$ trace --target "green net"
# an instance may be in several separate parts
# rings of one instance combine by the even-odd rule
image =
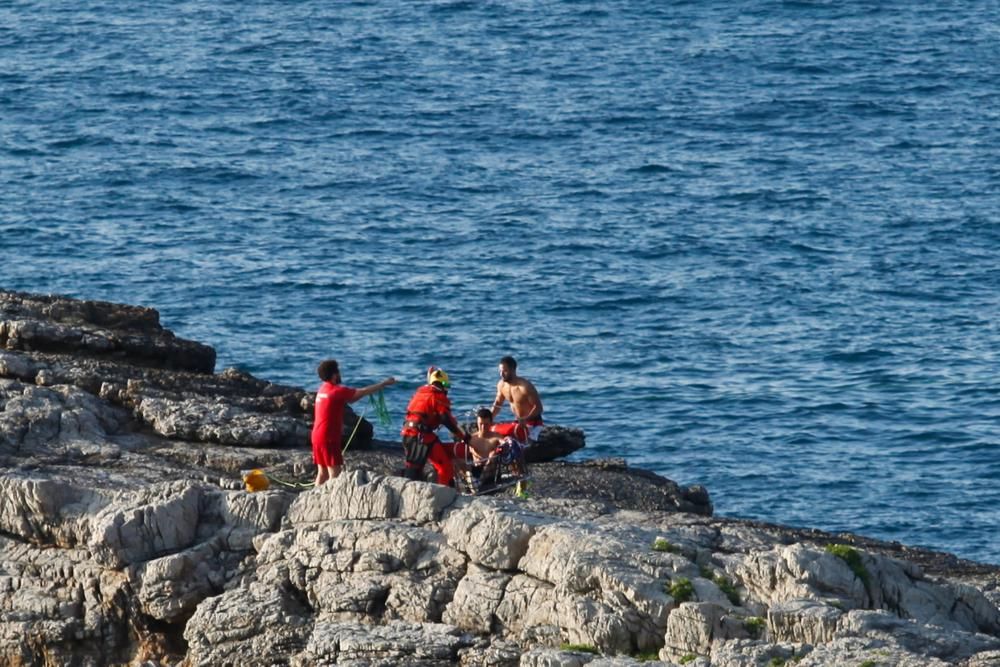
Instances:
[[[379,390],[378,392],[369,396],[369,400],[374,412],[374,415],[381,427],[386,428],[392,426],[391,417],[387,408],[383,391]]]

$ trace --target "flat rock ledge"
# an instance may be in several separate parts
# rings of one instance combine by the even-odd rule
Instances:
[[[302,479],[311,469],[308,445],[310,395],[301,389],[274,385],[233,369],[214,374],[215,350],[172,335],[151,309],[0,291],[0,665],[492,665],[557,666],[658,664],[706,667],[1000,665],[1000,574],[997,567],[891,543],[713,516],[709,492],[628,467],[622,460],[559,462],[556,446],[533,467],[530,497],[468,497],[446,487],[392,476],[401,458],[398,445],[369,440],[348,453],[348,472],[320,488],[303,491],[279,485],[255,494],[242,490],[240,471],[262,466],[276,479]],[[583,433],[553,429],[553,440],[573,452]]]

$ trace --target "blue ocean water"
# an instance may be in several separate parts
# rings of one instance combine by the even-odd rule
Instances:
[[[705,483],[720,514],[860,533],[1000,564],[1000,329],[997,322],[1000,288],[1000,7],[994,2],[668,1],[368,1],[190,0],[177,3],[14,1],[0,6],[0,287],[155,306],[167,328],[217,347],[220,367],[237,366],[274,381],[312,388],[317,361],[336,356],[349,383],[362,385],[392,373],[403,381],[385,396],[396,419],[431,362],[451,373],[459,412],[492,401],[498,357],[512,353],[542,392],[548,421],[586,429],[588,456],[620,456],[685,484]]]

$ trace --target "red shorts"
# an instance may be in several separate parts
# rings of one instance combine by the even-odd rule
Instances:
[[[493,434],[505,437],[512,437],[523,443],[529,441],[529,436],[536,435],[538,431],[543,425],[542,421],[539,419],[525,422],[523,425],[516,422],[509,422],[497,423],[493,425],[492,430]]]
[[[344,460],[340,443],[333,444],[325,443],[318,444],[314,442],[312,447],[313,453],[313,462],[319,466],[330,467],[343,466]]]

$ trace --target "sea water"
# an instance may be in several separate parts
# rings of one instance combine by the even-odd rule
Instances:
[[[685,484],[706,484],[718,514],[864,534],[1000,564],[1000,383],[998,314],[1000,230],[1000,9],[995,2],[937,2],[432,1],[196,0],[175,3],[15,1],[0,6],[0,287],[146,305],[160,310],[163,325],[218,349],[219,367],[236,366],[272,381],[313,388],[317,361],[337,357],[349,384],[363,385],[393,374],[401,381],[384,396],[396,423],[378,435],[394,439],[409,395],[432,363],[450,372],[457,413],[493,401],[498,358],[511,353],[542,394],[547,421],[586,430],[586,457],[620,457]]]

